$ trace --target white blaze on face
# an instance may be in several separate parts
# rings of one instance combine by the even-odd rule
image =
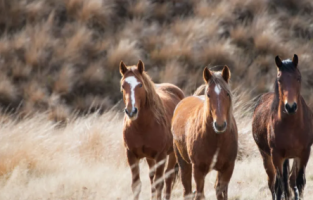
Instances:
[[[218,84],[217,83],[214,89],[214,91],[215,91],[217,95],[219,95],[221,91],[221,86]]]
[[[133,76],[129,76],[131,77],[127,77],[125,80],[125,82],[127,82],[130,86],[130,93],[131,99],[132,107],[133,111],[135,107],[135,91],[134,91],[136,86],[140,84],[140,82],[138,82],[138,80]]]
[[[217,83],[214,89],[214,90],[217,95],[218,97],[221,91],[221,86],[218,84]],[[218,101],[218,111],[220,108],[220,103],[218,99],[217,103]]]

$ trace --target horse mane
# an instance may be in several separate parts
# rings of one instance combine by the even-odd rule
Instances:
[[[274,84],[274,98],[272,102],[271,109],[271,111],[275,113],[278,112],[279,107],[280,99],[278,88],[278,81],[276,77]],[[298,69],[293,65],[292,60],[288,59],[282,61],[283,65],[279,68],[279,71],[283,72],[285,72],[283,71],[292,73],[294,72]]]
[[[203,84],[197,88],[193,95],[193,96],[197,96],[201,95],[204,90],[205,92],[206,86],[207,88],[206,84]]]
[[[135,76],[143,83],[143,86],[146,92],[146,106],[147,106],[151,109],[153,117],[155,118],[157,122],[161,125],[167,126],[168,124],[167,120],[166,119],[166,111],[162,101],[159,95],[157,94],[155,85],[150,76],[144,71],[143,71],[141,75],[137,70],[137,66],[130,66],[132,67],[127,67],[129,71],[132,71]],[[123,79],[122,77],[121,82],[122,84]]]
[[[166,111],[163,103],[159,95],[157,94],[154,82],[152,81],[150,76],[144,71],[141,76],[142,81],[146,92],[146,103],[152,111],[153,114],[156,120],[162,125],[169,125],[167,124],[166,115]]]
[[[212,71],[212,76],[208,84],[203,84],[197,88],[193,95],[196,96],[203,94],[204,94],[205,98],[205,102],[206,102],[207,98],[208,98],[206,94],[205,96],[205,92],[211,84],[215,83],[220,85],[222,89],[229,93],[230,99],[229,119],[228,120],[230,123],[230,127],[233,127],[232,123],[233,123],[232,117],[233,115],[233,109],[232,94],[229,85],[223,78],[221,72]],[[202,123],[202,130],[206,130],[205,129],[207,125],[207,119],[212,116],[209,109],[207,109],[207,103],[205,103],[204,104],[203,108]]]

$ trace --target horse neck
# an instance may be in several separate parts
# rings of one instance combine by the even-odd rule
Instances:
[[[155,119],[156,120],[152,111],[149,105],[144,105],[146,106],[141,106],[138,116],[136,120],[132,121],[127,118],[126,113],[125,116],[127,119],[127,124],[132,127],[136,128],[141,129],[145,126],[149,126],[154,123],[155,123]]]

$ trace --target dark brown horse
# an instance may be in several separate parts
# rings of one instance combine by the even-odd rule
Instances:
[[[231,178],[233,171],[237,154],[238,138],[236,123],[232,111],[232,98],[228,84],[230,77],[230,73],[229,69],[226,65],[221,72],[213,72],[205,68],[203,73],[203,77],[206,84],[198,89],[195,95],[183,99],[176,107],[172,121],[172,131],[174,138],[174,149],[181,172],[181,178],[184,189],[184,198],[190,198],[192,189],[192,170],[196,184],[196,195],[195,199],[200,199],[204,198],[204,186],[205,176],[213,169],[218,171],[215,188],[216,194],[218,200],[227,200],[227,196],[228,184]],[[204,96],[195,96],[204,89],[205,88]]]
[[[277,55],[275,59],[277,67],[277,77],[275,81],[275,92],[262,95],[255,109],[252,125],[253,136],[262,156],[265,169],[268,176],[268,185],[271,192],[273,200],[281,200],[284,193],[285,199],[290,199],[290,192],[289,185],[293,187],[295,199],[303,196],[303,190],[306,182],[305,175],[305,170],[310,154],[310,150],[313,140],[312,114],[301,95],[300,96],[301,80],[301,75],[298,66],[298,56],[294,55],[293,60],[286,60],[282,61]],[[291,178],[289,179],[289,158],[294,158]]]
[[[155,191],[157,199],[161,199],[163,185],[164,183],[163,177],[166,158],[168,157],[166,172],[168,176],[165,181],[166,190],[165,199],[169,199],[172,187],[172,182],[175,176],[174,171],[176,160],[173,150],[173,137],[170,128],[170,122],[175,108],[179,101],[184,98],[183,92],[177,87],[171,84],[163,84],[155,85],[145,71],[143,62],[139,61],[138,65],[127,67],[122,61],[120,64],[120,72],[122,76],[121,85],[125,106],[125,112],[123,132],[124,142],[126,150],[128,162],[132,173],[132,188],[134,195],[134,199],[138,199],[140,193],[141,187],[139,167],[139,160],[145,157],[150,168],[151,194],[153,199]]]

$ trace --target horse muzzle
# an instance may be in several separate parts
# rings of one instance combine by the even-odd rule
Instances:
[[[124,110],[126,115],[132,120],[135,120],[137,117],[138,113],[138,109],[136,107],[134,108],[130,110],[129,111],[126,107],[125,109],[126,110]]]
[[[297,109],[297,103],[294,102],[294,103],[290,105],[291,104],[287,103],[285,105],[285,110],[286,110],[288,114],[292,114],[296,113]]]
[[[215,132],[218,133],[222,133],[226,131],[227,127],[227,123],[225,120],[222,124],[218,124],[215,120],[215,122],[213,122],[213,127]]]

